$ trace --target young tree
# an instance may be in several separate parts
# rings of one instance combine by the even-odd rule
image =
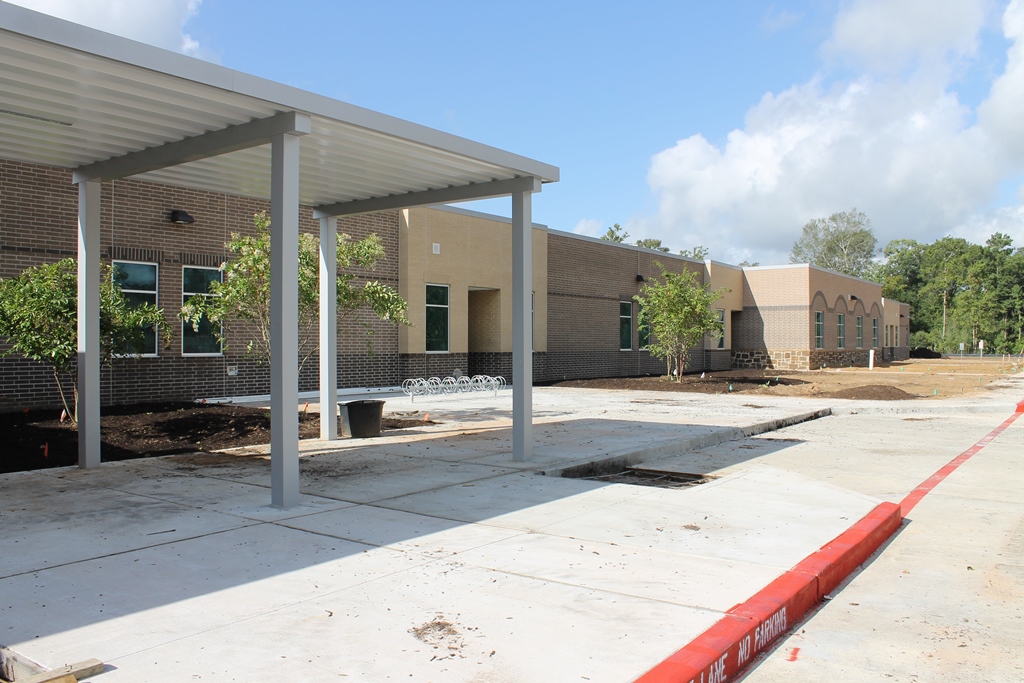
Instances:
[[[624,243],[627,238],[628,240],[629,234],[617,223],[607,229],[606,233],[599,238],[603,240],[619,243]]]
[[[645,238],[636,241],[636,245],[642,247],[667,253],[671,250],[667,247],[662,246],[662,242],[660,239],[652,238]]]
[[[77,423],[78,388],[77,362],[77,266],[75,260],[68,258],[55,263],[31,267],[18,276],[0,281],[0,337],[5,337],[10,346],[0,357],[16,353],[49,366],[66,413]],[[108,365],[114,355],[138,355],[145,349],[147,329],[156,325],[165,344],[170,344],[170,332],[162,311],[151,304],[132,305],[113,281],[109,265],[101,268],[100,297],[100,361]],[[62,377],[70,375],[73,403],[69,405]]]
[[[235,233],[225,246],[236,257],[222,264],[223,281],[210,283],[210,296],[196,295],[187,300],[181,309],[180,317],[197,331],[204,316],[214,323],[214,333],[227,349],[227,327],[234,321],[250,322],[256,333],[247,341],[246,354],[261,363],[270,363],[270,221],[265,211],[254,215],[256,236],[245,236]],[[378,319],[398,324],[409,324],[406,316],[407,304],[394,288],[376,281],[367,282],[361,287],[356,286],[352,269],[372,270],[385,255],[379,236],[374,234],[355,242],[348,235],[340,234],[337,246],[337,299],[338,323],[359,309],[371,309]],[[319,340],[317,322],[319,314],[319,238],[302,232],[299,236],[298,275],[299,370],[319,350]],[[373,334],[369,324],[365,324],[368,336]],[[367,343],[372,353],[372,336]]]
[[[876,253],[876,240],[871,229],[871,223],[867,216],[854,208],[849,211],[835,213],[827,218],[818,218],[810,221],[805,225],[801,236],[794,244],[789,257],[790,263],[806,263],[861,278],[868,270]]]
[[[688,350],[701,343],[705,334],[717,331],[721,334],[721,324],[712,306],[726,289],[710,291],[708,287],[699,283],[697,273],[688,270],[678,273],[667,271],[662,264],[657,263],[661,273],[660,280],[648,280],[642,285],[640,294],[634,297],[640,306],[638,319],[641,325],[646,325],[650,332],[648,348],[653,356],[666,359],[668,375],[680,382],[686,367]]]

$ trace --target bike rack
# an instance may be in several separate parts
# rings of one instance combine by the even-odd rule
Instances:
[[[508,384],[503,376],[476,375],[471,378],[465,375],[457,377],[450,377],[411,378],[403,381],[401,387],[403,392],[414,402],[416,396],[443,395],[493,391],[496,398],[498,391]]]

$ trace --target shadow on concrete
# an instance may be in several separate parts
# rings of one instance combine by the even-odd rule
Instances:
[[[414,441],[384,438],[319,446],[300,460],[303,506],[284,511],[269,507],[270,461],[255,455],[195,454],[109,464],[96,470],[65,469],[0,476],[0,509],[4,516],[0,593],[12,597],[0,604],[3,644],[11,645],[158,608],[187,615],[196,597],[222,594],[211,604],[224,613],[203,617],[213,624],[247,618],[297,600],[347,588],[516,535],[534,533],[547,526],[649,494],[652,488],[536,475],[540,467],[720,434],[736,429],[719,426],[585,419],[536,425],[536,457],[530,464],[511,463],[511,429],[465,431]],[[761,448],[783,448],[791,442],[762,440]],[[670,495],[691,496],[694,489],[679,489]]]

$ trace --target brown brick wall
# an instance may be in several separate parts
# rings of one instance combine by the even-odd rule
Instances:
[[[632,337],[631,350],[622,352],[619,347],[619,301],[630,301],[639,291],[638,274],[651,279],[660,273],[657,262],[674,272],[689,269],[699,274],[702,283],[705,270],[702,263],[684,260],[677,256],[576,238],[549,231],[548,242],[548,346],[545,380],[665,374],[666,365],[663,360],[651,357],[648,351],[640,350],[636,320],[638,305],[633,301]],[[703,367],[703,351],[691,353],[691,370]]]
[[[160,349],[157,358],[117,359],[101,373],[101,395],[105,405],[145,400],[191,399],[203,396],[260,394],[269,392],[268,370],[243,357],[247,339],[243,323],[228,324],[228,347],[221,358],[183,357],[180,352],[181,324],[176,315],[182,300],[181,283],[182,265],[218,266],[225,257],[224,244],[234,232],[253,234],[252,215],[270,206],[262,200],[163,185],[127,179],[104,183],[102,190],[101,243],[106,263],[114,259],[157,263],[159,275],[158,304],[165,312],[173,336],[171,349]],[[31,266],[77,256],[77,189],[71,182],[70,171],[0,159],[0,277],[11,277]],[[398,331],[394,326],[378,321],[370,312],[361,311],[341,323],[338,346],[340,386],[385,386],[399,384]],[[0,359],[0,405],[56,405],[58,401],[52,378],[44,366],[19,358]],[[358,285],[371,278],[397,287],[399,266],[398,213],[394,212],[342,218],[338,230],[357,240],[374,232],[381,237],[387,256],[372,273],[355,271]],[[306,363],[300,378],[300,390],[316,389],[318,365],[316,357]],[[317,235],[320,227],[307,206],[300,210],[300,230]],[[167,221],[170,209],[186,209],[196,220],[192,225],[178,225]],[[227,366],[238,366],[238,376],[227,376]]]
[[[399,354],[399,373],[401,380],[416,378],[444,377],[453,375],[456,368],[466,375],[469,365],[468,353],[455,353],[411,354]],[[505,378],[510,380],[510,376]]]

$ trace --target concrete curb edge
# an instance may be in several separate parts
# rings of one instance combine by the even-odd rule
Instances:
[[[580,477],[599,473],[616,466],[627,467],[650,460],[659,459],[731,441],[774,431],[831,415],[831,407],[779,418],[742,427],[734,427],[721,429],[699,436],[661,444],[647,448],[612,454],[599,458],[569,464],[562,467],[538,471],[538,475]]]
[[[724,617],[691,642],[635,680],[639,683],[723,683],[748,665],[759,652],[763,650],[819,603],[900,528],[903,519],[899,504],[883,502],[846,531],[787,571],[749,599],[727,611]]]

